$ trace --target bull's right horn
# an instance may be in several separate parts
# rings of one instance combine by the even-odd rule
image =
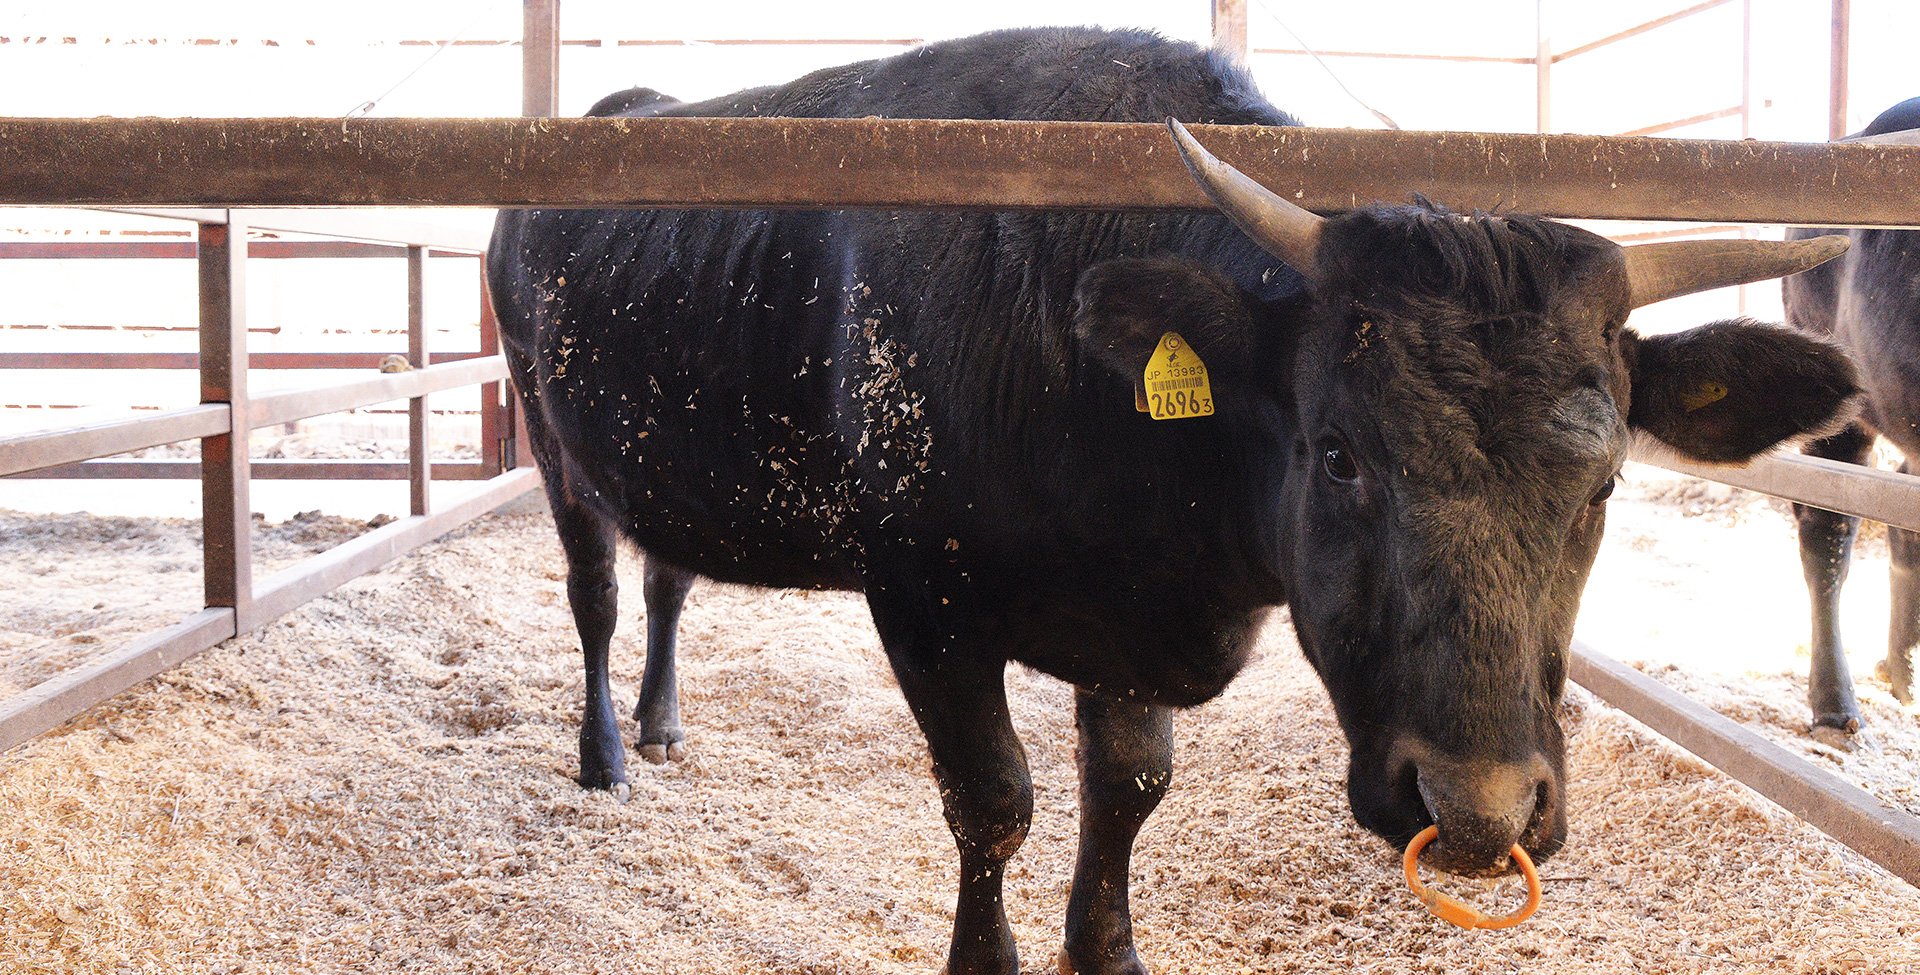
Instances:
[[[1209,153],[1177,119],[1166,119],[1190,174],[1218,208],[1254,241],[1295,270],[1311,278],[1315,273],[1315,259],[1323,218],[1279,196]]]
[[[1700,291],[1780,277],[1807,270],[1841,255],[1848,249],[1848,238],[1840,234],[1793,241],[1751,240],[1694,240],[1641,244],[1623,248],[1633,308]]]

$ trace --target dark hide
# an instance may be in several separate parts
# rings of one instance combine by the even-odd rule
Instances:
[[[1786,317],[1790,325],[1842,345],[1858,364],[1866,402],[1856,422],[1834,435],[1806,446],[1805,453],[1855,464],[1868,464],[1875,435],[1887,438],[1907,457],[1900,470],[1920,474],[1913,458],[1920,457],[1920,231],[1864,229],[1789,230],[1789,240],[1829,233],[1846,233],[1852,246],[1843,258],[1783,280]],[[1813,618],[1809,699],[1814,726],[1857,732],[1863,720],[1839,630],[1838,606],[1860,520],[1804,505],[1795,505],[1803,569],[1809,590]],[[1920,535],[1889,527],[1892,590],[1887,655],[1874,668],[1900,702],[1911,703],[1914,647],[1920,640]],[[1852,139],[1920,128],[1920,97],[1890,107]]]
[[[593,211],[503,212],[489,257],[490,290],[565,548],[588,671],[580,777],[588,787],[618,788],[627,774],[605,670],[615,611],[611,548],[620,535],[648,553],[649,664],[638,710],[642,754],[664,761],[684,746],[671,676],[673,621],[693,576],[767,585],[861,589],[904,695],[926,737],[961,862],[950,972],[1015,972],[999,879],[1031,820],[1032,786],[1006,708],[1002,672],[1014,660],[1076,684],[1083,831],[1066,924],[1065,964],[1084,975],[1139,971],[1125,897],[1131,841],[1170,781],[1172,710],[1215,697],[1242,666],[1267,612],[1290,603],[1300,642],[1324,679],[1354,750],[1349,787],[1358,820],[1397,845],[1437,820],[1436,865],[1467,873],[1501,873],[1514,842],[1548,856],[1564,842],[1563,749],[1555,714],[1574,611],[1600,536],[1605,494],[1629,444],[1629,418],[1686,452],[1746,456],[1782,427],[1781,410],[1747,391],[1826,366],[1827,419],[1852,388],[1843,359],[1795,333],[1731,323],[1698,337],[1636,339],[1624,326],[1628,293],[1620,249],[1597,236],[1531,217],[1459,216],[1419,205],[1374,207],[1329,222],[1311,285],[1217,216],[1106,213]],[[1226,59],[1145,33],[1058,29],[984,34],[695,105],[647,104],[648,113],[1291,123]],[[1215,415],[1157,422],[1133,407],[1149,351],[1170,330],[1181,331],[1210,368]],[[1719,375],[1707,348],[1733,337],[1751,345],[1739,394],[1711,424],[1639,389],[1691,388]]]

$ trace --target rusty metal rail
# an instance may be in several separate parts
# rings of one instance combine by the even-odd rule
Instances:
[[[177,206],[693,206],[770,208],[1205,209],[1208,203],[1183,170],[1162,126],[1148,124],[872,119],[13,119],[0,119],[0,204],[45,205],[155,203]],[[1197,126],[1194,131],[1217,155],[1310,209],[1330,211],[1419,193],[1460,208],[1506,208],[1565,217],[1816,225],[1920,226],[1920,146],[1687,140],[1595,136],[1347,130],[1288,127]]]
[[[1569,671],[1575,681],[1682,747],[1915,886],[1920,886],[1920,819],[1894,807],[1680,693],[1576,640]]]
[[[1744,467],[1713,466],[1684,461],[1663,452],[1636,453],[1635,460],[1698,477],[1914,531],[1920,531],[1920,477],[1839,462],[1823,458],[1787,453],[1765,454]]]

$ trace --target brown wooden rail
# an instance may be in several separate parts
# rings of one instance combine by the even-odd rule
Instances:
[[[1164,128],[1156,124],[873,119],[321,119],[299,118],[61,119],[0,118],[0,204],[228,206],[712,206],[770,208],[1205,209],[1208,203],[1186,174]],[[1505,208],[1562,217],[1815,225],[1920,226],[1920,146],[1655,139],[1641,137],[1207,126],[1194,131],[1217,155],[1312,210],[1334,211],[1417,193],[1462,208]]]

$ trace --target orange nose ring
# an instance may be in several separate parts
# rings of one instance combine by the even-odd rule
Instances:
[[[1542,885],[1536,869],[1530,857],[1519,844],[1514,844],[1510,856],[1519,866],[1528,886],[1528,899],[1520,909],[1508,915],[1489,917],[1469,905],[1427,887],[1420,882],[1417,869],[1420,852],[1439,835],[1439,827],[1435,825],[1426,828],[1411,841],[1404,855],[1403,864],[1406,881],[1411,889],[1433,915],[1458,926],[1471,929],[1500,929],[1517,925],[1529,917],[1538,907],[1542,898]]]

